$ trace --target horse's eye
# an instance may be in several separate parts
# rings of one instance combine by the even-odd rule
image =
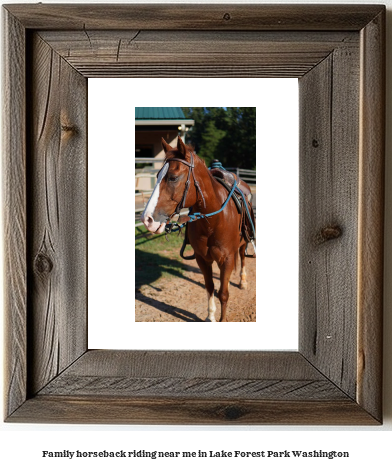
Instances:
[[[170,182],[174,182],[178,181],[178,177],[176,176],[169,176],[169,178],[168,178]]]

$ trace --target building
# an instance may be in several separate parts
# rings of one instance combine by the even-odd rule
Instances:
[[[186,133],[190,127],[194,125],[194,120],[190,119],[186,119],[181,107],[135,107],[135,150],[136,172],[136,190],[143,191],[151,189],[155,182],[155,170],[160,168],[164,159],[164,154],[161,143],[162,136],[171,146],[176,146],[177,137],[180,136],[185,141]]]

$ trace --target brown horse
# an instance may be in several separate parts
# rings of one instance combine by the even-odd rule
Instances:
[[[153,233],[162,233],[168,220],[182,208],[192,207],[192,214],[199,212],[205,215],[221,209],[222,205],[228,197],[228,190],[215,179],[202,160],[184,144],[178,136],[177,148],[173,148],[162,139],[162,143],[166,156],[165,162],[157,177],[157,182],[150,199],[142,215],[141,219],[146,228]],[[196,260],[204,276],[208,302],[208,319],[212,322],[216,322],[215,316],[216,308],[214,297],[214,287],[212,267],[213,262],[217,262],[220,272],[220,288],[218,294],[221,305],[221,315],[220,322],[227,322],[226,312],[229,295],[228,287],[232,271],[236,266],[238,252],[241,260],[240,287],[244,290],[247,286],[245,264],[245,254],[247,243],[241,233],[241,215],[238,211],[232,198],[230,199],[224,209],[215,215],[188,223],[187,236],[194,251]],[[250,193],[249,187],[242,182],[246,186]]]

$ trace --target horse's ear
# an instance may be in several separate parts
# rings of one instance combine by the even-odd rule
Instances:
[[[165,152],[166,153],[171,150],[173,149],[164,139],[162,136],[162,146]]]
[[[177,149],[185,159],[187,151],[186,146],[182,140],[180,136],[178,136],[177,143]]]

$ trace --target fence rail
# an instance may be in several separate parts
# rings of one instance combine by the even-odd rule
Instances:
[[[237,177],[241,179],[249,184],[256,184],[256,170],[243,169],[239,168],[228,167],[227,170],[230,171],[234,172],[237,176]]]
[[[135,193],[135,211],[136,213],[141,212],[144,210],[146,204],[145,202],[145,198],[150,197],[152,193],[152,189],[151,191]],[[143,204],[142,207],[137,207],[138,203],[138,197],[142,197],[141,198]]]
[[[151,163],[163,162],[166,159],[162,158],[160,159],[158,158],[135,158],[135,162],[136,164]]]

